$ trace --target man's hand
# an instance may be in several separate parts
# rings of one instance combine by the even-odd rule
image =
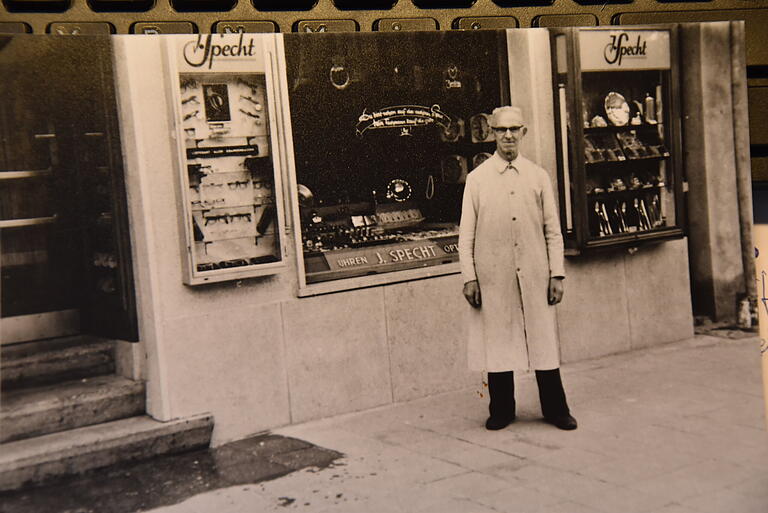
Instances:
[[[476,308],[480,308],[481,304],[481,296],[479,284],[477,280],[473,280],[468,282],[464,284],[463,291],[464,296],[472,307]]]
[[[549,279],[548,296],[548,301],[549,305],[554,305],[559,303],[562,299],[564,291],[563,282],[563,278],[557,278],[553,277]],[[466,291],[466,285],[465,288]]]

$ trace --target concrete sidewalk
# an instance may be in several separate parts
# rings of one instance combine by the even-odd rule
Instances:
[[[503,431],[486,432],[487,398],[479,398],[481,387],[280,429],[276,433],[305,440],[346,455],[326,469],[305,469],[272,481],[212,491],[154,511],[166,513],[222,513],[276,511],[383,513],[589,512],[604,513],[764,513],[768,511],[768,447],[762,395],[759,338],[732,339],[701,335],[692,340],[563,366],[563,377],[571,408],[579,423],[578,431],[563,432],[541,421],[534,375],[517,376],[518,420]]]

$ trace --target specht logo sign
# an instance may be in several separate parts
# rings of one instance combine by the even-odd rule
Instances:
[[[640,33],[637,36],[636,42],[628,44],[629,40],[629,35],[625,32],[620,34],[611,36],[611,40],[605,48],[604,57],[608,64],[616,64],[621,65],[624,57],[633,58],[644,58],[646,55],[647,41],[642,41]]]
[[[669,69],[671,65],[670,30],[630,29],[620,30],[603,28],[595,29],[582,28],[578,31],[581,71],[638,70],[658,70]]]
[[[220,44],[213,42],[212,34],[205,35],[203,34],[198,35],[196,41],[191,41],[184,46],[183,51],[184,60],[192,67],[202,67],[207,63],[208,69],[211,69],[216,58],[236,58],[253,57],[255,48],[254,40],[251,36],[247,42],[244,40],[245,34],[241,33],[237,42],[233,44]]]

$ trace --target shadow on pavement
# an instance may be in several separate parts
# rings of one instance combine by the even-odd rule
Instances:
[[[264,434],[211,449],[160,457],[155,459],[121,464],[88,472],[79,476],[61,479],[36,487],[0,493],[0,513],[51,513],[58,512],[81,513],[130,513],[175,504],[200,493],[212,490],[274,479],[307,467],[327,468],[344,455],[297,439],[269,434]]]

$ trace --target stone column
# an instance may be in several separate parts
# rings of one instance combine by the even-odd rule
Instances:
[[[682,25],[680,51],[684,162],[684,172],[688,181],[687,208],[689,227],[689,247],[693,305],[695,315],[706,315],[717,321],[736,322],[738,301],[745,295],[744,265],[742,258],[742,251],[736,142],[742,139],[735,131],[733,83],[731,55],[731,26],[727,21],[700,25]]]

